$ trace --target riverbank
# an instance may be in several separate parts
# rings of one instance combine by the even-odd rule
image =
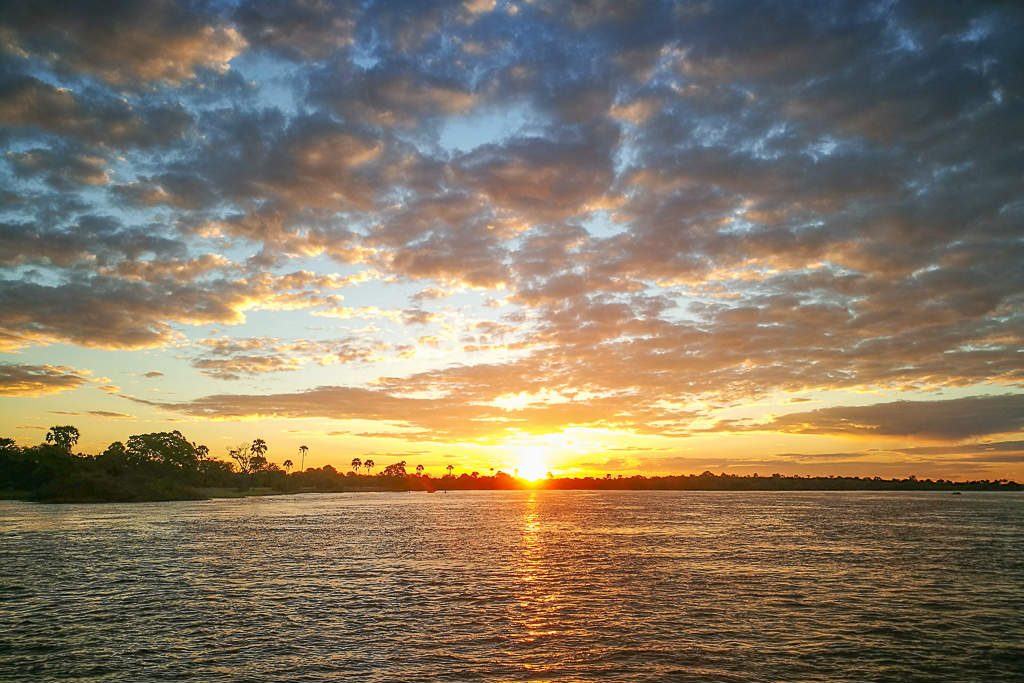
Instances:
[[[278,466],[265,458],[267,444],[258,438],[248,447],[229,450],[232,462],[211,458],[207,447],[191,442],[178,431],[129,436],[127,443],[115,442],[96,456],[72,451],[78,432],[73,426],[53,427],[46,443],[31,447],[18,447],[12,439],[0,439],[0,498],[51,503],[82,503],[196,500],[304,493],[554,489],[558,490],[741,491],[925,491],[1021,491],[1024,486],[1007,479],[964,481],[922,479],[912,476],[900,479],[884,479],[880,477],[773,475],[766,477],[705,471],[699,474],[655,476],[549,477],[532,481],[500,471],[485,477],[474,471],[454,474],[454,465],[446,467],[448,474],[436,477],[403,461],[387,464],[376,474],[374,460],[353,458],[350,471],[341,471],[330,465],[293,472],[290,459]]]
[[[75,491],[66,487],[57,495],[39,495],[38,491],[0,490],[0,499],[50,504],[89,503],[128,503],[247,498],[312,493],[317,494],[350,493],[410,492],[539,490],[634,491],[803,492],[846,491],[851,492],[914,491],[931,491],[957,494],[969,491],[1022,492],[1024,487],[1016,482],[973,481],[969,482],[859,479],[855,478],[747,477],[716,475],[617,479],[555,478],[532,482],[499,473],[493,477],[438,478],[408,476],[405,480],[355,475],[344,478],[347,484],[320,488],[295,486],[255,486],[247,488],[217,487],[143,487],[133,492],[119,491],[117,495],[104,497],[94,490]]]

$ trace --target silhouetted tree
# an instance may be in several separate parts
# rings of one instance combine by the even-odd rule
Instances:
[[[258,485],[282,491],[295,490],[300,482],[290,481],[284,470],[266,460],[267,444],[260,439],[228,451],[238,468],[222,460],[209,458],[208,448],[191,442],[178,431],[133,435],[125,443],[114,441],[99,455],[72,454],[77,430],[69,426],[52,428],[47,444],[21,449],[12,438],[0,438],[0,490],[27,499],[54,502],[81,502],[200,499],[211,488]],[[560,478],[549,472],[547,480],[530,485],[553,490],[597,489],[656,490],[712,490],[735,491],[766,490],[934,490],[971,491],[1024,490],[1024,486],[1005,479],[954,482],[909,476],[900,480],[875,477],[782,475],[778,473],[768,476],[705,473],[649,477],[639,476]],[[305,490],[323,491],[368,490],[434,490],[430,480],[408,477],[405,460],[385,467],[382,477],[371,480],[342,476],[330,465],[302,472],[301,487]],[[444,489],[523,489],[523,483],[497,470],[493,477],[480,477],[478,472],[466,472],[455,479],[453,464],[445,466]],[[354,469],[374,470],[373,459],[353,459]],[[289,470],[295,465],[289,458],[284,464]],[[423,474],[423,466],[416,466],[416,474]]]
[[[124,444],[119,441],[115,441],[108,446],[101,455],[100,457],[106,458],[117,459],[124,461],[128,460],[126,448]]]
[[[290,459],[286,459],[282,464],[282,465],[286,472],[289,472],[292,467],[293,467],[293,463]]]
[[[242,474],[249,474],[251,471],[251,460],[252,456],[249,446],[243,444],[235,448],[228,450],[228,456],[238,464],[239,470]]]
[[[389,465],[384,468],[382,475],[386,477],[403,477],[407,475],[406,468],[406,461],[400,461],[400,462]]]
[[[261,471],[267,468],[268,464],[267,458],[265,457],[268,447],[266,443],[263,439],[258,438],[254,440],[249,448],[251,456],[249,462],[249,468],[251,472],[256,472]]]
[[[75,427],[68,424],[63,426],[52,426],[48,431],[45,437],[46,443],[51,443],[66,452],[70,453],[72,448],[77,444],[80,436],[80,431]]]
[[[362,467],[362,462],[360,458],[354,457],[350,463],[353,471],[356,472]]]
[[[197,471],[203,456],[209,452],[204,446],[199,446],[188,441],[181,432],[175,430],[171,432],[161,432],[130,436],[124,448],[124,453],[128,461],[135,464],[156,463],[171,466],[182,470]]]
[[[304,458],[306,454],[309,449],[306,445],[300,445],[299,450],[301,457],[300,471],[304,471]]]
[[[371,459],[364,460],[363,466],[367,471],[368,475],[373,470],[375,466],[375,462]]]
[[[200,462],[200,476],[204,486],[209,486],[226,487],[234,484],[236,475],[232,472],[230,463],[217,459],[205,459]]]
[[[420,465],[417,465],[415,469],[416,469],[417,476],[422,476],[422,475],[424,471],[424,467],[422,464],[418,464]]]

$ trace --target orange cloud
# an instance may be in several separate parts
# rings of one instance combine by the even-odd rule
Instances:
[[[35,365],[3,363],[0,367],[0,396],[38,396],[58,393],[75,389],[88,381],[89,372],[65,366],[45,365]]]

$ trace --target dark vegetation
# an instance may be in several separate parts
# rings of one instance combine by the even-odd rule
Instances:
[[[353,458],[350,471],[341,472],[329,465],[292,472],[293,462],[287,459],[279,466],[267,460],[268,444],[260,438],[228,451],[229,460],[212,459],[207,448],[189,441],[178,431],[133,435],[125,442],[114,442],[98,455],[73,453],[80,434],[74,426],[52,426],[43,444],[20,448],[12,439],[0,438],[0,497],[47,502],[102,502],[204,499],[213,496],[250,495],[280,493],[366,491],[499,490],[537,488],[557,490],[588,489],[613,490],[952,490],[1020,491],[1024,486],[1008,480],[959,482],[916,478],[892,479],[852,477],[744,476],[706,472],[698,475],[647,477],[553,478],[531,483],[500,471],[488,477],[475,472],[455,476],[452,464],[443,478],[426,475],[421,464],[410,470],[405,461],[390,464],[374,475],[375,461]],[[302,463],[308,447],[298,449]]]

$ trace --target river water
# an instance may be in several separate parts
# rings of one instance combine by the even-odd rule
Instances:
[[[0,501],[0,681],[576,681],[1024,681],[1024,495],[1004,493],[790,493],[517,491],[307,495],[175,503],[51,506]]]

